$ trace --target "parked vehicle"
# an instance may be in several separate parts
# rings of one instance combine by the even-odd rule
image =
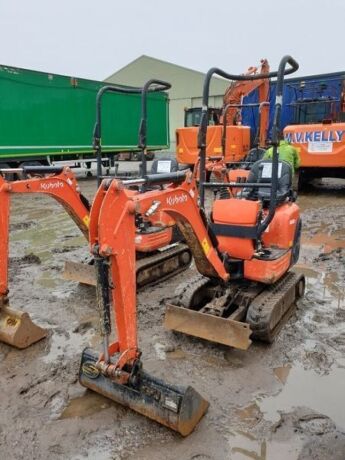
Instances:
[[[0,65],[0,168],[46,165],[53,165],[61,161],[68,162],[73,166],[85,165],[89,169],[94,158],[91,133],[95,120],[95,110],[94,103],[98,90],[105,84],[100,82]],[[103,110],[104,120],[104,134],[102,140],[102,147],[104,164],[113,163],[119,152],[127,152],[130,157],[138,154],[140,150],[137,145],[137,128],[140,118],[140,95],[132,94],[107,94]],[[148,117],[149,123],[147,148],[150,153],[156,150],[169,148],[169,127],[168,96],[162,92],[148,95]],[[150,124],[150,118],[156,121]]]

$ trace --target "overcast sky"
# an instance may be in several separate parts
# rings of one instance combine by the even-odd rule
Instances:
[[[121,0],[0,0],[0,63],[20,67],[101,80],[143,54],[202,71],[206,71],[213,65],[233,73],[242,73],[251,65],[256,65],[262,57],[269,59],[273,71],[282,55],[290,54],[300,62],[300,75],[345,70],[344,30],[345,12],[345,0],[219,0],[215,1],[197,0]]]

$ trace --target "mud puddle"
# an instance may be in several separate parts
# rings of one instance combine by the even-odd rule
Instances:
[[[306,407],[320,414],[325,415],[334,421],[336,425],[342,429],[345,429],[345,414],[343,400],[343,396],[345,376],[345,369],[339,368],[334,368],[326,375],[321,375],[313,370],[306,370],[300,365],[281,367],[274,369],[274,374],[283,385],[279,393],[273,396],[262,396],[257,398],[256,402],[265,419],[274,423],[279,421],[281,412],[290,412],[294,409],[300,407]]]
[[[94,392],[86,390],[85,394],[81,396],[71,399],[61,414],[60,419],[64,419],[78,417],[85,417],[90,416],[110,407],[115,405],[112,401]]]
[[[67,359],[76,355],[76,350],[78,350],[78,355],[79,357],[82,351],[88,344],[96,342],[96,333],[93,329],[88,331],[82,335],[75,333],[71,333],[67,332],[62,334],[52,330],[47,347],[49,347],[49,351],[41,358],[43,362],[47,363],[52,363],[58,360]]]
[[[260,440],[248,432],[240,431],[236,431],[229,439],[230,450],[231,454],[230,459],[235,460],[298,460],[303,443],[296,440],[292,443],[288,441],[284,442],[280,442],[271,440]]]

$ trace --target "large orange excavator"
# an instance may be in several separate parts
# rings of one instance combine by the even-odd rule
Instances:
[[[101,354],[91,349],[83,350],[79,378],[82,385],[186,434],[202,415],[207,405],[199,396],[186,408],[184,404],[189,390],[180,395],[175,388],[158,381],[143,371],[140,351],[137,343],[135,255],[135,215],[149,216],[160,211],[168,214],[177,224],[193,254],[200,276],[186,285],[182,296],[186,303],[171,307],[166,314],[166,324],[169,328],[244,349],[250,345],[250,336],[268,341],[273,339],[291,311],[295,301],[304,292],[304,277],[289,270],[298,261],[301,227],[299,209],[294,200],[291,184],[292,172],[289,164],[279,161],[277,152],[284,75],[298,70],[297,61],[286,55],[279,64],[279,71],[249,76],[253,79],[277,77],[277,93],[272,134],[273,160],[257,162],[253,167],[242,197],[214,200],[210,219],[205,214],[205,188],[236,187],[236,183],[206,183],[206,141],[208,104],[210,80],[214,74],[230,80],[244,80],[244,75],[231,75],[214,67],[207,73],[204,84],[202,121],[199,129],[200,167],[199,192],[192,172],[180,171],[163,175],[147,175],[139,180],[144,187],[167,184],[164,188],[133,194],[127,188],[135,181],[104,180],[95,196],[90,215],[90,246],[96,262],[98,286],[97,292],[98,308],[102,317],[103,350]],[[112,328],[116,329],[116,340],[111,339]]]
[[[260,116],[258,145],[262,148],[266,147],[266,143],[269,117],[269,80],[265,78],[260,78],[256,80],[250,80],[251,77],[257,75],[267,75],[269,72],[269,62],[265,59],[261,61],[261,67],[258,74],[258,67],[250,67],[243,76],[248,78],[241,81],[232,82],[225,93],[223,101],[223,107],[221,119],[222,123],[218,125],[208,126],[207,130],[206,165],[206,171],[210,172],[219,161],[227,165],[241,161],[246,156],[250,149],[250,127],[241,125],[241,112],[243,97],[247,95],[256,89],[259,91],[259,104],[249,104],[254,107],[259,107]],[[197,139],[198,131],[198,127],[185,127],[176,129],[176,156],[179,163],[188,164],[191,168],[197,163],[198,157],[198,143]]]

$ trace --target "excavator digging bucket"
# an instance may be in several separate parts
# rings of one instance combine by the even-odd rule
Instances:
[[[105,376],[96,368],[96,364],[99,354],[93,350],[88,348],[83,351],[79,375],[79,380],[82,385],[96,392],[153,420],[178,432],[183,436],[189,435],[193,430],[207,410],[209,403],[196,391],[190,386],[186,387],[169,385],[158,379],[153,377],[140,370],[140,377],[138,383],[135,387],[117,383]]]
[[[29,347],[32,344],[39,341],[47,336],[47,331],[33,323],[28,313],[20,311],[7,307],[0,307],[0,341],[4,342],[15,347],[22,349]]]
[[[64,279],[71,281],[73,281],[92,286],[96,286],[96,276],[95,269],[94,265],[92,265],[85,263],[69,261],[65,261],[65,264],[63,274]]]
[[[226,345],[243,350],[247,350],[251,343],[250,336],[252,332],[249,325],[245,323],[212,315],[181,307],[168,304],[166,309],[165,316],[164,325],[166,329],[180,332],[189,335]]]

